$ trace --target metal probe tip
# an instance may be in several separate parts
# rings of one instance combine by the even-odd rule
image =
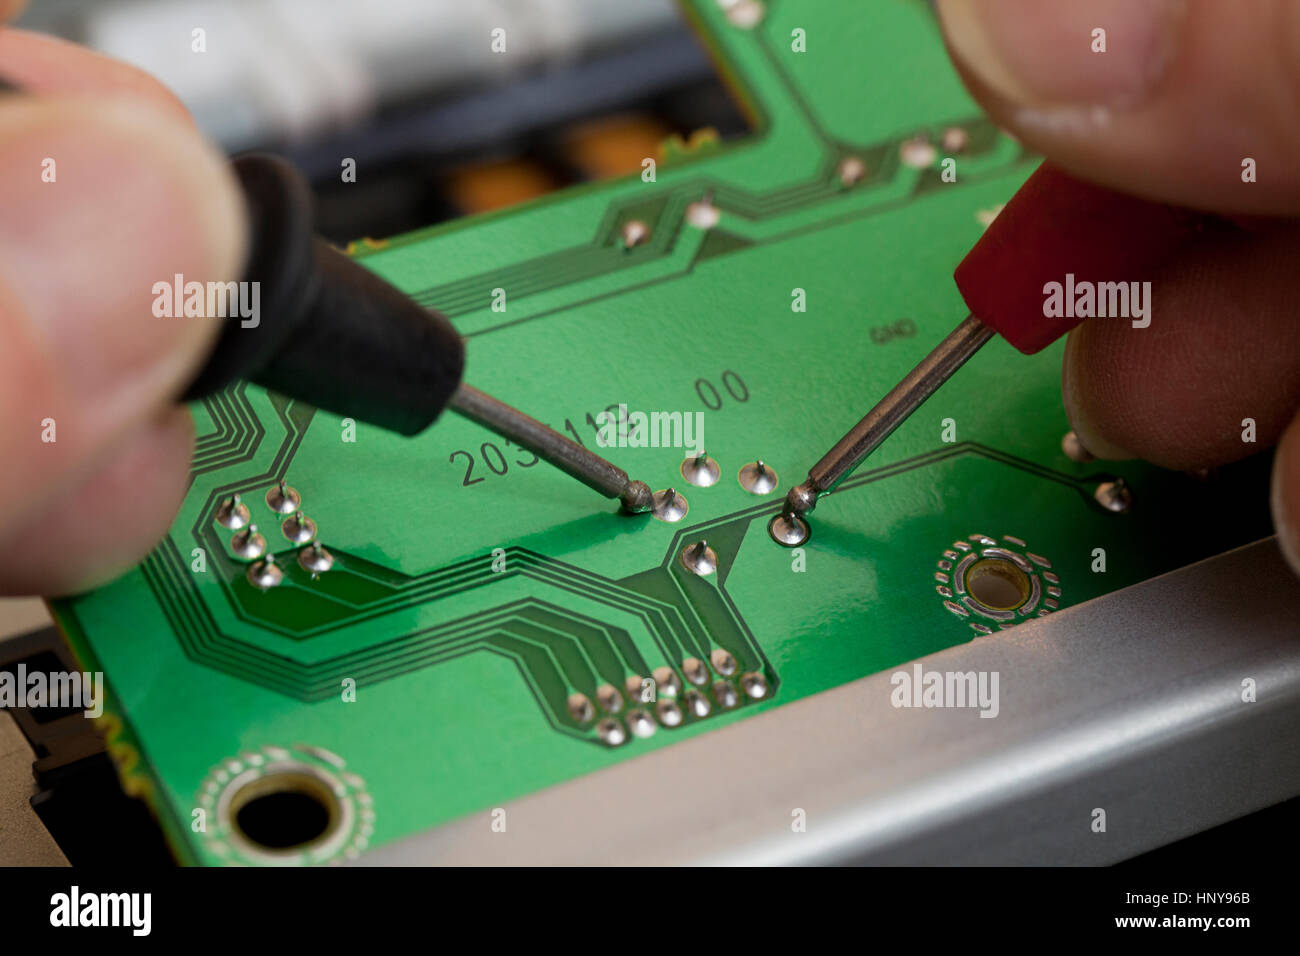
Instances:
[[[787,494],[783,511],[786,515],[795,515],[802,516],[814,510],[818,496],[818,491],[808,482],[792,487]]]
[[[622,509],[629,513],[640,513],[652,510],[654,501],[653,492],[649,485],[643,481],[632,479],[619,497]]]
[[[900,381],[842,438],[810,469],[807,481],[791,489],[786,497],[782,512],[768,528],[773,539],[784,546],[794,546],[807,539],[807,524],[802,517],[815,509],[819,496],[831,492],[842,481],[959,368],[993,336],[994,331],[974,316],[969,316]]]
[[[652,510],[654,503],[653,491],[646,482],[630,479],[626,472],[605,459],[520,411],[463,382],[451,397],[450,407],[459,414],[485,427],[538,456],[606,497],[619,499],[623,512],[642,513]]]

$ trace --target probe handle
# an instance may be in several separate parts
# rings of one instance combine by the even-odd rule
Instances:
[[[244,281],[257,284],[259,308],[255,321],[235,316],[219,320],[226,323],[211,355],[182,398],[186,401],[202,398],[241,378],[345,417],[353,417],[405,435],[417,434],[435,420],[460,385],[464,362],[464,341],[443,314],[423,308],[399,290],[312,234],[312,198],[306,182],[291,164],[274,157],[253,154],[233,161],[247,203],[252,237]]]
[[[1131,196],[1075,179],[1054,166],[1043,163],[1010,200],[954,272],[956,284],[972,313],[1026,355],[1039,351],[1083,321],[1070,306],[1062,316],[1045,316],[1046,284],[1060,283],[1064,292],[1069,274],[1075,287],[1080,283],[1150,281],[1155,271],[1185,243],[1203,231],[1212,218],[1192,211]]]

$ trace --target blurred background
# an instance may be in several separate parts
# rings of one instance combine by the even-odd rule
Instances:
[[[746,132],[746,123],[673,0],[318,0],[38,0],[17,25],[55,34],[134,64],[157,76],[181,98],[206,134],[231,153],[264,148],[286,155],[304,169],[317,193],[320,232],[339,245],[365,236],[380,238],[472,213],[501,208],[576,183],[640,172],[643,157],[658,157],[660,144],[672,136],[733,138]],[[344,156],[357,160],[357,182],[344,185],[339,173]],[[492,52],[493,30],[505,29],[506,53]],[[203,29],[206,55],[191,50],[194,29]]]

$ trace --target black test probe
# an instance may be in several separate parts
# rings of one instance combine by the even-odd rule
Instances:
[[[247,328],[234,320],[223,330],[207,362],[182,397],[186,401],[198,400],[241,378],[315,406],[409,436],[423,431],[447,407],[525,448],[606,497],[618,499],[626,512],[641,512],[653,509],[653,494],[646,482],[631,480],[625,471],[538,421],[462,382],[464,342],[443,314],[420,307],[406,295],[313,234],[313,200],[308,185],[292,165],[275,157],[249,154],[231,164],[246,197],[251,237],[244,280],[261,283],[259,324]]]

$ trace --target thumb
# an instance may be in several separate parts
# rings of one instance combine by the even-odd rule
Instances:
[[[1300,213],[1300,169],[1293,160],[1300,145],[1300,113],[1295,110],[1295,90],[1300,80],[1300,5],[1292,0],[1063,0],[937,0],[948,47],[969,88],[996,121],[1023,142],[1079,176],[1148,197],[1217,212],[1279,215]]]
[[[6,466],[0,473],[0,537],[106,466],[119,448],[171,406],[217,333],[216,320],[154,317],[152,285],[180,273],[196,282],[232,278],[239,269],[244,226],[240,196],[221,158],[181,123],[139,103],[0,98],[0,311],[0,447],[5,448]]]

